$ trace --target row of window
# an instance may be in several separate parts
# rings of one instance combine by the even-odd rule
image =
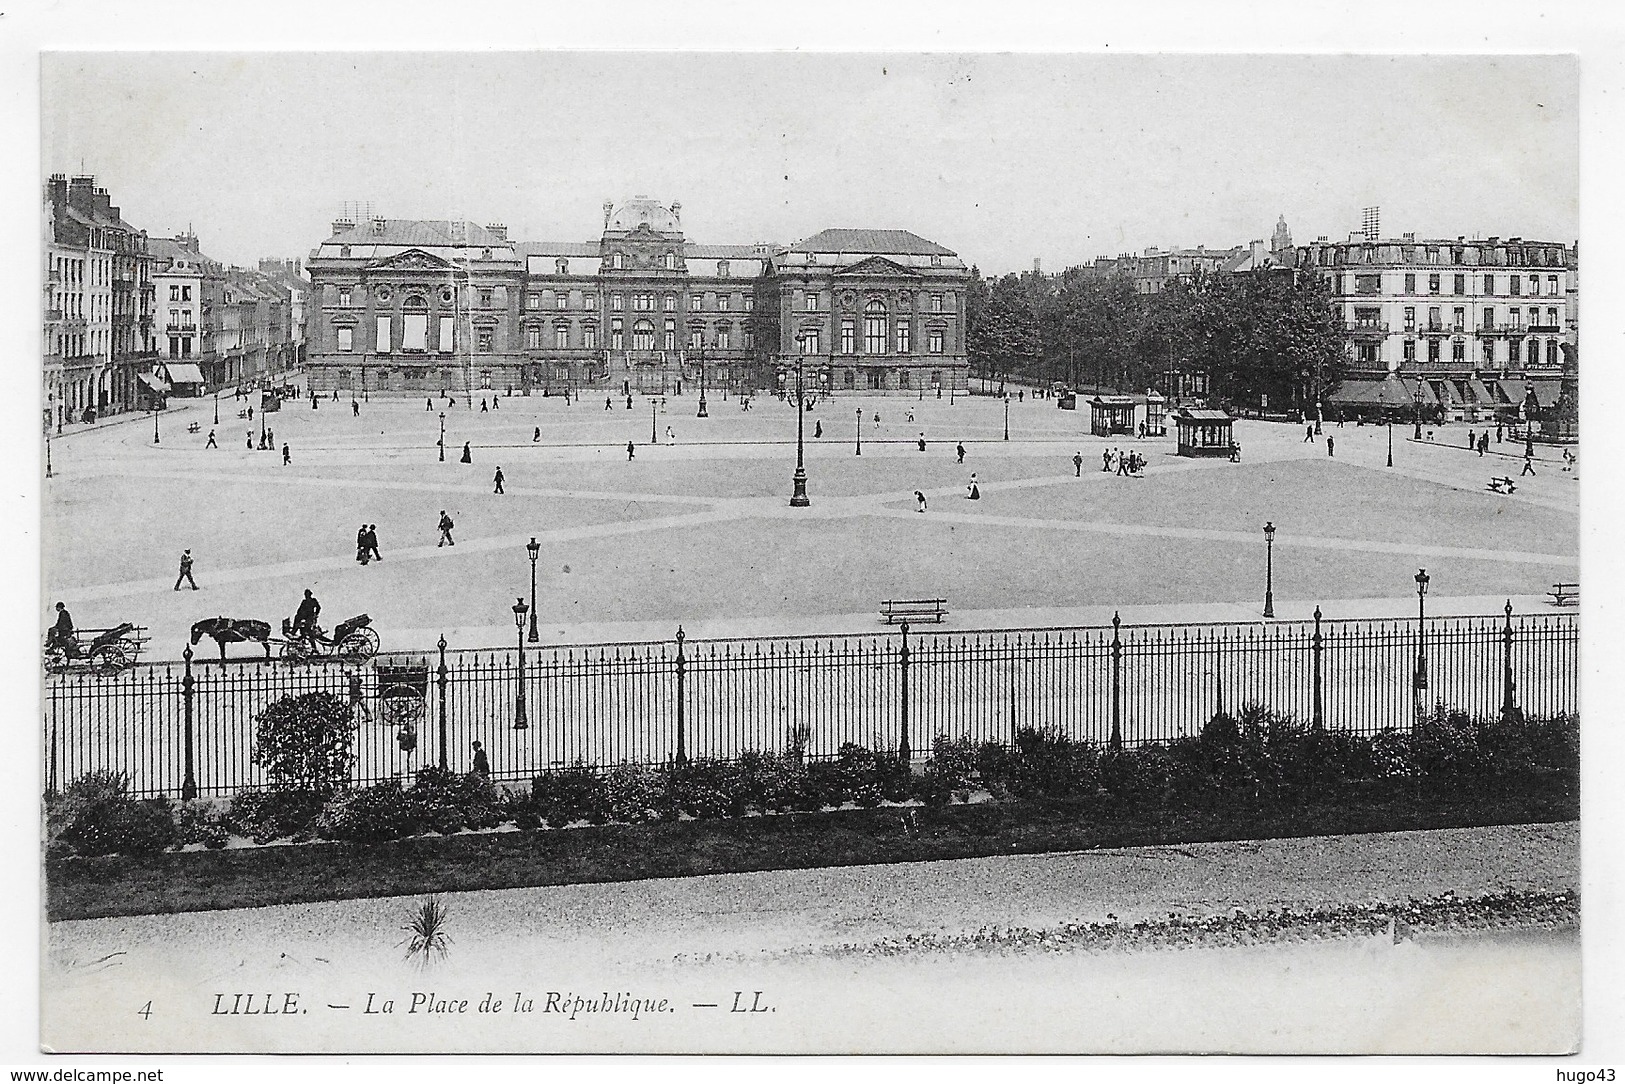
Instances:
[[[1493,297],[1500,292],[1508,296],[1521,296],[1526,292],[1532,296],[1542,295],[1542,276],[1533,274],[1527,275],[1486,273],[1478,277],[1459,272],[1450,277],[1451,294],[1467,295],[1470,278],[1478,278],[1482,287],[1479,293]],[[1382,276],[1378,274],[1345,274],[1338,277],[1338,292],[1343,295],[1377,295],[1381,293]],[[1544,277],[1545,292],[1546,296],[1558,296],[1562,291],[1559,275],[1549,274]],[[1427,279],[1427,293],[1436,295],[1441,294],[1445,277],[1440,274],[1428,274]],[[1403,277],[1403,294],[1417,294],[1418,277],[1416,273],[1406,272]],[[1349,289],[1352,279],[1353,290]]]
[[[1505,266],[1565,266],[1565,251],[1562,247],[1488,246],[1407,245],[1311,246],[1309,263],[1321,266],[1356,263],[1444,264],[1449,265],[1476,264],[1493,264]],[[1492,259],[1498,253],[1502,259]]]
[[[1524,363],[1525,345],[1521,338],[1507,340],[1506,362],[1515,367]],[[1554,367],[1561,365],[1561,352],[1558,339],[1546,339],[1544,343],[1545,364]],[[1357,347],[1357,358],[1363,364],[1374,365],[1379,362],[1378,344],[1366,343]],[[1496,341],[1484,340],[1481,344],[1482,364],[1488,368],[1496,365]],[[1542,340],[1531,338],[1527,344],[1528,365],[1541,365]],[[1426,359],[1429,364],[1441,363],[1442,348],[1439,340],[1428,340],[1425,347]],[[1451,362],[1466,363],[1466,344],[1461,338],[1451,342]],[[1403,345],[1403,358],[1406,363],[1416,363],[1418,355],[1416,339],[1407,339]]]
[[[668,251],[660,255],[660,267],[665,270],[675,270],[677,266],[676,252]],[[625,270],[627,265],[626,254],[619,252],[612,252],[610,258],[610,270]],[[569,275],[569,260],[564,258],[555,259],[556,273],[560,275]],[[716,273],[718,277],[727,277],[730,273],[730,265],[728,260],[718,260]]]
[[[865,319],[864,354],[887,355],[888,338],[885,319]],[[842,322],[839,333],[838,352],[843,355],[857,354],[857,339],[855,322],[847,320]],[[800,354],[815,355],[821,353],[821,335],[817,328],[805,328],[797,333]],[[896,329],[896,354],[913,354],[912,328],[909,323],[900,323]],[[929,328],[926,337],[928,354],[940,354],[944,353],[945,333],[942,328]]]
[[[708,346],[723,350],[734,349],[734,328],[725,325],[716,327],[708,343],[702,327],[689,328],[688,349],[698,350]],[[633,325],[633,349],[647,351],[655,349],[655,328],[644,320]],[[553,326],[551,338],[552,349],[570,349],[570,326],[562,323]],[[590,350],[598,348],[598,330],[595,324],[588,323],[581,328],[579,347]],[[546,329],[539,326],[526,327],[526,349],[542,349],[546,338]],[[620,320],[611,323],[609,350],[625,350],[625,334]],[[668,321],[663,334],[663,349],[673,351],[677,349],[677,332],[674,324]],[[754,347],[753,329],[747,326],[743,330],[741,346],[746,350]]]
[[[1434,330],[1448,329],[1459,332],[1468,330],[1466,324],[1468,309],[1462,306],[1452,307],[1450,325],[1443,323],[1442,307],[1432,306],[1427,309],[1427,329]],[[1559,310],[1555,307],[1545,307],[1543,321],[1541,308],[1529,306],[1527,312],[1527,324],[1532,327],[1559,327]],[[1372,307],[1356,307],[1353,311],[1355,328],[1383,329],[1381,308]],[[1495,307],[1485,306],[1480,311],[1480,322],[1476,330],[1492,331],[1497,329]],[[1517,330],[1524,326],[1524,309],[1512,306],[1508,311],[1508,323],[1501,325],[1504,329]],[[1405,307],[1403,311],[1403,330],[1409,332],[1417,330],[1417,308]]]
[[[864,306],[864,315],[883,315],[888,311],[885,302],[877,298],[871,298]],[[942,313],[946,311],[944,307],[944,293],[931,293],[927,299],[928,311],[934,313]],[[807,292],[803,299],[803,311],[810,312],[820,311],[821,302],[819,293]]]

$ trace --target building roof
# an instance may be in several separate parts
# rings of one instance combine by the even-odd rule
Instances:
[[[680,203],[668,207],[649,197],[636,196],[614,207],[607,226],[607,230],[630,231],[644,225],[657,232],[668,233],[682,233],[677,213],[680,209]]]
[[[931,255],[954,256],[953,251],[905,230],[888,230],[835,228],[824,230],[788,248],[793,252]]]
[[[528,241],[515,244],[514,248],[520,257],[539,256],[566,257],[600,257],[600,246],[597,242],[587,243],[556,241]]]
[[[471,221],[443,220],[373,219],[359,222],[350,229],[334,233],[326,244],[377,245],[420,247],[473,247],[512,248],[511,244],[503,237]]]
[[[1182,408],[1174,412],[1175,419],[1191,422],[1211,424],[1218,423],[1229,423],[1234,420],[1226,411],[1214,409],[1188,408]]]

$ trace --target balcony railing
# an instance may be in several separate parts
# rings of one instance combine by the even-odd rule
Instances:
[[[1530,334],[1556,334],[1560,332],[1561,326],[1557,324],[1547,323],[1536,324],[1532,323],[1528,325],[1527,330]]]
[[[1389,326],[1386,322],[1376,321],[1357,321],[1347,327],[1350,333],[1358,337],[1384,336],[1389,333]]]
[[[46,309],[44,315],[47,322],[58,322],[64,319],[63,310],[59,308],[53,309]]]
[[[195,333],[198,329],[198,325],[192,324],[169,323],[165,325],[166,332],[183,333]]]

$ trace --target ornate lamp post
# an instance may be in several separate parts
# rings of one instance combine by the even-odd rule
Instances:
[[[217,384],[214,390],[213,415],[213,424],[218,426],[219,422],[218,404],[219,400],[219,388]]]
[[[855,454],[861,457],[861,442],[862,420],[863,411],[860,407],[856,411],[856,435]]]
[[[445,414],[442,410],[439,415],[440,433],[438,444],[440,462],[445,462]]]
[[[656,414],[657,408],[657,402],[652,396],[650,400],[651,412],[651,434],[650,443],[657,445],[658,440]]]
[[[533,535],[526,548],[528,553],[531,569],[531,610],[529,624],[528,641],[534,643],[538,641],[536,594],[536,571],[539,554],[541,546]]]
[[[1385,413],[1385,429],[1387,432],[1387,467],[1393,467],[1392,450],[1392,418]]]
[[[1009,407],[1010,397],[1008,391],[1003,395],[1004,415],[1004,426],[1003,439],[1009,441],[1009,425],[1008,421],[1009,415]]]
[[[708,417],[706,390],[706,375],[703,332],[702,333],[699,358],[700,374],[700,393],[697,417],[702,418]]]
[[[1413,399],[1414,417],[1414,428],[1413,439],[1420,442],[1423,436],[1421,419],[1422,399],[1422,382],[1419,376]]]
[[[52,478],[53,474],[51,454],[51,428],[48,423],[45,428],[45,451],[46,455],[45,474],[45,478]]]
[[[155,445],[160,443],[159,426],[159,418],[160,408],[155,404],[153,418],[154,416],[153,442]]]
[[[1525,458],[1532,458],[1533,452],[1533,443],[1532,438],[1535,410],[1531,408],[1536,402],[1532,383],[1526,383],[1526,394],[1523,407],[1525,439]]]
[[[1273,603],[1273,545],[1276,529],[1270,521],[1263,526],[1263,531],[1266,541],[1267,554],[1266,559],[1266,592],[1263,613],[1264,617],[1271,618],[1275,617]]]
[[[1413,683],[1414,706],[1417,717],[1422,717],[1426,712],[1428,680],[1425,651],[1425,599],[1430,579],[1424,569],[1420,569],[1414,578],[1417,585],[1419,607],[1418,650]]]
[[[797,424],[797,463],[793,481],[793,493],[789,503],[793,507],[806,507],[811,504],[806,490],[806,473],[804,467],[804,413],[803,363],[802,356],[798,354],[797,369],[796,402]]]
[[[514,730],[524,730],[529,728],[525,696],[524,655],[526,616],[529,610],[523,598],[518,598],[512,608],[519,637],[518,649],[517,690],[515,710]]]

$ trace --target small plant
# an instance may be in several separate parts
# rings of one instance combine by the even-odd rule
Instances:
[[[438,897],[431,897],[421,902],[410,923],[403,928],[409,933],[406,943],[408,960],[415,960],[421,969],[446,958],[452,940],[444,930],[449,913]]]
[[[65,845],[83,855],[104,855],[113,854],[148,855],[162,852],[179,841],[174,814],[169,801],[163,797],[136,802],[128,796],[128,779],[122,772],[103,771],[88,774],[69,785],[57,801],[55,813],[50,819],[56,825],[50,845]]]
[[[225,846],[230,833],[221,807],[211,800],[194,800],[181,803],[175,807],[175,820],[179,843],[183,845],[200,843],[211,849],[218,849]]]

